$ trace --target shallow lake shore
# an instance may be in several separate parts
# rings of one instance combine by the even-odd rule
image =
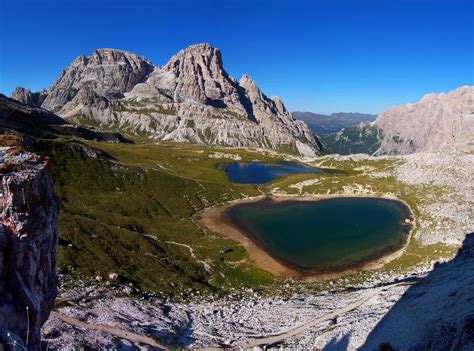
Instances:
[[[416,222],[413,212],[407,203],[397,198],[390,196],[362,195],[358,194],[356,195],[330,195],[298,196],[284,195],[262,196],[229,202],[223,206],[207,208],[199,212],[196,216],[201,227],[224,235],[242,244],[258,267],[267,271],[279,278],[285,279],[289,278],[308,281],[314,280],[325,279],[339,275],[345,272],[354,272],[366,269],[375,269],[383,266],[391,261],[400,257],[404,252],[410,240]],[[256,203],[269,200],[273,202],[298,201],[315,201],[341,198],[366,198],[383,199],[396,201],[403,205],[409,214],[410,222],[411,227],[404,239],[403,244],[394,251],[380,253],[372,257],[368,257],[363,259],[343,268],[322,270],[307,270],[290,263],[273,254],[251,235],[237,226],[229,217],[229,212],[233,207],[244,204]]]

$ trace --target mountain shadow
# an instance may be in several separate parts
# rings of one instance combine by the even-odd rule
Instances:
[[[474,350],[474,233],[470,233],[466,237],[455,258],[448,262],[436,264],[432,272],[425,278],[408,289],[372,331],[360,350],[445,350],[468,351]]]
[[[118,132],[104,131],[91,127],[79,125],[72,125],[67,121],[53,113],[41,108],[34,108],[0,94],[0,143],[3,145],[9,145],[4,143],[13,134],[16,134],[24,140],[30,137],[48,139],[54,139],[60,136],[81,139],[98,141],[124,143],[132,143],[132,141],[126,138]]]

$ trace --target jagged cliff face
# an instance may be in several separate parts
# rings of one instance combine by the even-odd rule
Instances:
[[[58,210],[53,194],[53,185],[47,163],[28,152],[20,152],[14,148],[0,148],[0,170],[1,174],[0,203],[0,330],[7,330],[19,336],[30,350],[40,350],[40,329],[52,310],[57,290],[55,269],[58,234],[57,218]],[[8,341],[8,336],[3,335],[1,339]]]
[[[464,86],[445,94],[429,94],[425,96],[417,103],[392,107],[380,114],[375,122],[375,126],[383,130],[384,135],[378,153],[383,154],[404,154],[423,151],[431,152],[435,151],[448,152],[456,150],[463,151],[474,150],[474,86]]]
[[[164,66],[162,71],[164,75],[168,74],[172,77],[170,81],[165,84],[173,93],[173,101],[179,101],[189,100],[218,107],[230,106],[240,107],[243,113],[244,110],[239,101],[238,85],[235,79],[231,77],[225,72],[220,51],[207,44],[201,45],[194,45],[180,52],[171,58],[169,62]]]
[[[41,106],[46,109],[55,112],[60,112],[67,105],[67,109],[71,109],[80,104],[90,102],[95,104],[94,97],[101,97],[108,99],[121,98],[125,92],[129,91],[149,73],[153,70],[153,66],[145,59],[133,54],[122,51],[107,49],[95,50],[91,57],[80,56],[69,65],[49,90],[47,96]]]
[[[47,92],[40,106],[57,113],[64,118],[78,122],[92,121],[110,127],[125,129],[157,139],[181,142],[193,142],[227,146],[247,146],[268,148],[305,155],[314,155],[320,153],[322,149],[318,139],[303,122],[294,120],[279,98],[268,98],[248,76],[244,75],[239,82],[224,71],[221,52],[208,44],[197,44],[178,52],[164,67],[155,67],[147,60],[131,53],[110,49],[96,50],[91,57],[79,57],[63,71],[60,77]],[[32,93],[20,87],[12,97],[24,103],[29,103],[33,100]]]
[[[41,90],[43,91],[33,93],[31,90],[21,87],[17,87],[13,93],[12,94],[12,98],[25,104],[31,107],[39,107],[42,105],[44,101],[47,96],[47,91],[45,90]]]

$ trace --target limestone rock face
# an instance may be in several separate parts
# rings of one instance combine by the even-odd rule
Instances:
[[[98,50],[90,57],[80,56],[65,70],[50,89],[41,107],[54,112],[71,121],[83,123],[89,121],[106,127],[125,129],[154,139],[181,142],[192,142],[226,146],[268,148],[303,155],[313,156],[322,152],[322,147],[317,137],[303,122],[294,120],[280,99],[266,97],[249,77],[244,75],[239,83],[225,71],[220,51],[208,44],[196,44],[185,49],[174,55],[164,67],[154,66],[145,59],[131,53],[109,49]],[[16,94],[23,101],[27,100],[20,94]]]
[[[40,350],[40,329],[52,310],[57,291],[55,270],[58,233],[57,217],[58,209],[53,194],[53,183],[47,163],[28,152],[20,152],[7,148],[0,148],[1,169],[0,211],[0,330],[8,330],[19,336],[30,350]]]
[[[134,54],[124,51],[108,49],[100,49],[95,51],[91,57],[81,56],[77,58],[62,72],[60,76],[48,91],[48,94],[41,106],[54,112],[58,112],[77,95],[80,90],[89,90],[100,96],[102,96],[112,99],[123,97],[124,93],[130,91],[133,87],[147,76],[153,69],[153,65],[145,59]]]
[[[417,103],[391,107],[380,114],[375,121],[369,124],[362,124],[356,127],[346,127],[339,132],[325,136],[323,140],[333,151],[344,154],[357,153],[361,152],[380,155],[389,154],[394,155],[421,152],[438,152],[442,153],[463,152],[474,152],[474,86],[464,86],[447,93],[426,95]]]
[[[218,107],[226,107],[229,105],[243,109],[240,105],[239,101],[238,88],[236,81],[225,72],[220,51],[207,44],[199,44],[188,47],[172,57],[168,63],[162,69],[169,72],[174,76],[172,81],[168,83],[173,95],[174,100],[179,102],[188,99],[200,103]]]
[[[384,135],[378,154],[404,154],[421,151],[434,152],[449,152],[454,150],[465,151],[474,150],[474,86],[464,86],[448,93],[434,94],[429,94],[425,96],[417,103],[392,107],[380,114],[375,121],[375,125],[382,130]]]
[[[25,104],[26,105],[33,107],[40,107],[45,99],[47,95],[47,94],[46,90],[41,90],[43,91],[33,93],[30,89],[26,89],[18,86],[12,94],[12,98]]]

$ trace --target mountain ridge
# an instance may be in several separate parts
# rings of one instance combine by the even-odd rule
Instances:
[[[221,52],[208,43],[192,45],[178,52],[164,66],[156,66],[143,57],[123,50],[107,49],[96,49],[90,57],[79,56],[64,70],[50,88],[45,91],[35,93],[20,87],[13,92],[12,98],[31,106],[47,109],[70,121],[93,124],[124,130],[154,139],[238,147],[253,147],[266,148],[306,156],[313,156],[323,153],[324,149],[318,138],[303,122],[294,120],[280,99],[267,97],[246,74],[238,81],[224,70]]]
[[[362,122],[372,122],[377,116],[377,115],[354,112],[347,112],[349,113],[341,112],[333,113],[329,115],[310,112],[292,111],[292,116],[296,119],[304,121],[317,135],[324,136],[328,134],[337,132],[346,127],[353,127]]]

